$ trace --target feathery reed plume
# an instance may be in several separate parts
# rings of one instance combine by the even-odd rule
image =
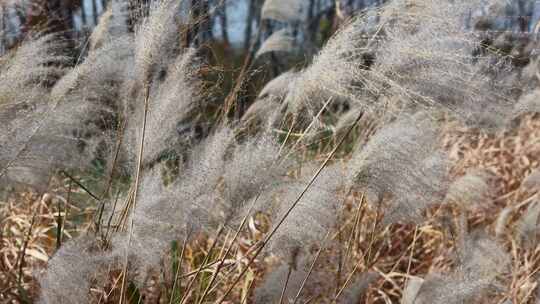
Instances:
[[[503,236],[506,230],[506,226],[509,219],[512,213],[515,209],[515,206],[507,206],[501,211],[497,217],[496,221],[494,225],[494,231],[496,236],[499,237]]]
[[[135,42],[133,77],[128,80],[124,100],[124,116],[127,120],[124,140],[126,149],[127,159],[131,159],[134,165],[138,153],[137,149],[141,136],[140,120],[146,109],[148,114],[145,141],[145,150],[142,165],[147,167],[153,163],[162,151],[170,147],[168,140],[177,139],[181,136],[173,137],[177,133],[176,126],[191,109],[195,100],[194,93],[198,87],[193,76],[197,66],[193,50],[180,50],[180,19],[179,10],[181,1],[168,0],[159,3],[152,7],[150,14],[142,23],[136,31]],[[161,123],[166,123],[165,129],[161,129]],[[177,144],[178,140],[173,140],[172,145]],[[166,145],[162,150],[161,143]],[[143,99],[148,101],[147,107]]]
[[[290,86],[290,90],[284,102],[288,112],[298,115],[309,115],[305,119],[310,120],[317,113],[329,98],[334,98],[338,100],[346,99],[351,96],[353,91],[360,89],[355,83],[358,78],[359,71],[369,66],[368,57],[359,47],[365,41],[360,33],[362,24],[359,22],[353,22],[341,30],[330,39],[308,67],[298,73],[298,76],[293,86]]]
[[[533,201],[524,212],[522,216],[517,225],[516,230],[519,237],[524,247],[533,248],[537,245],[538,218],[540,214],[540,205],[537,201]]]
[[[409,278],[408,279],[406,285],[403,291],[401,302],[401,304],[413,304],[417,303],[416,299],[421,288],[425,280],[419,277],[414,276]]]
[[[529,245],[534,242],[529,241],[537,236],[533,232],[536,228],[536,220],[538,216],[539,208],[537,203],[534,199],[535,195],[516,205],[508,205],[500,212],[494,225],[494,229],[496,236],[501,237],[506,231],[508,222],[513,212],[528,204],[530,204],[522,216],[522,217],[518,223],[517,230],[517,236],[521,238],[521,240],[525,241],[525,245]],[[520,190],[521,190],[527,193],[536,193],[540,188],[540,171],[536,168],[521,181]]]
[[[65,76],[60,79],[51,90],[51,99],[61,101],[74,103],[80,100],[94,100],[110,107],[113,107],[117,97],[119,88],[124,78],[128,76],[128,61],[132,60],[133,52],[133,42],[131,36],[126,35],[117,37],[117,41],[104,42],[100,49],[91,49],[83,62],[67,72]]]
[[[335,127],[335,133],[338,134],[342,134],[354,123],[356,118],[359,114],[363,112],[363,109],[360,107],[354,107],[342,115],[340,117]],[[370,120],[368,115],[364,115],[362,118],[363,121]],[[358,124],[362,126],[362,121]]]
[[[310,115],[316,113],[328,96],[340,97],[371,111],[383,108],[397,114],[403,110],[434,109],[451,113],[453,117],[474,125],[485,127],[497,126],[502,123],[512,105],[506,96],[506,86],[487,76],[487,66],[501,70],[505,68],[504,62],[495,55],[484,58],[475,57],[474,52],[478,47],[478,42],[473,33],[465,27],[465,21],[470,12],[478,5],[478,1],[445,1],[423,0],[413,4],[408,1],[394,1],[374,12],[380,21],[373,26],[369,13],[358,17],[332,37],[310,65],[301,73],[298,81],[286,100],[290,112],[299,115],[307,110]]]
[[[117,132],[121,105],[119,101],[121,94],[121,89],[124,79],[130,74],[130,64],[133,59],[133,42],[130,36],[125,35],[113,41],[105,43],[99,49],[90,50],[84,62],[70,70],[65,76],[58,81],[51,91],[51,99],[58,102],[53,125],[57,126],[63,133],[74,132],[84,133],[85,139],[98,139],[106,132],[112,133]]]
[[[234,143],[234,135],[231,129],[225,128],[215,133],[193,149],[188,162],[183,169],[181,174],[170,187],[174,194],[175,199],[170,203],[177,204],[178,208],[183,209],[194,219],[202,223],[202,227],[208,229],[224,223],[220,214],[215,209],[217,202],[220,197],[218,192],[221,187],[222,174],[224,171],[226,154],[229,152]]]
[[[40,303],[46,304],[59,303],[90,303],[90,289],[92,281],[105,281],[108,269],[115,266],[114,264],[119,262],[119,255],[112,251],[108,252],[102,251],[99,247],[94,238],[86,237],[80,237],[63,245],[49,261],[47,271],[39,279],[41,290]]]
[[[266,84],[259,94],[257,98],[259,99],[274,98],[281,100],[286,96],[298,75],[297,71],[288,71],[284,73],[273,79]]]
[[[49,124],[50,114],[56,107],[56,103],[48,101],[47,86],[64,72],[60,66],[68,59],[60,53],[61,45],[56,40],[54,36],[46,35],[25,41],[20,47],[0,58],[0,117],[2,121],[0,132],[0,178],[10,180],[21,181],[28,172],[28,166],[17,160],[21,155],[27,151],[28,145],[39,130]]]
[[[504,68],[504,62],[494,55],[487,58],[474,58],[473,53],[478,47],[478,42],[472,31],[466,28],[466,20],[472,11],[479,7],[480,1],[439,1],[426,0],[410,4],[406,1],[396,1],[384,10],[383,17],[389,23],[384,28],[384,46],[377,49],[376,60],[368,81],[378,87],[389,85],[383,94],[397,95],[407,104],[425,107],[435,107],[452,113],[454,117],[475,125],[489,126],[501,123],[511,105],[505,94],[504,87],[489,78],[484,71],[488,66]]]
[[[304,265],[302,265],[296,269],[291,270],[290,266],[286,264],[282,264],[277,268],[272,270],[264,279],[261,285],[256,288],[253,303],[259,304],[272,303],[278,303],[289,271],[291,271],[285,293],[283,302],[287,303],[295,297],[296,293],[299,289],[303,280],[307,274],[308,270]]]
[[[276,165],[279,146],[270,137],[260,137],[238,145],[234,139],[234,131],[224,128],[195,147],[188,157],[188,161],[180,171],[176,179],[165,186],[162,176],[162,171],[166,166],[160,162],[144,174],[140,187],[140,200],[134,215],[134,225],[133,243],[138,252],[145,252],[146,265],[154,266],[171,241],[181,239],[187,229],[210,230],[220,225],[230,226],[240,219],[249,204],[265,187],[272,188],[272,184],[281,178],[287,168],[286,164]]]
[[[103,43],[108,33],[110,24],[113,19],[113,6],[109,5],[107,9],[101,15],[97,24],[91,34],[89,38],[89,49],[94,50],[100,47]]]
[[[270,189],[280,184],[284,176],[291,165],[291,161],[283,161],[278,159],[280,146],[276,140],[268,134],[262,134],[237,145],[225,164],[222,179],[222,185],[223,189],[221,195],[225,204],[225,208],[221,211],[225,217],[225,223],[232,219],[238,221],[243,213],[238,211],[243,210],[250,200],[254,198],[265,189]],[[219,205],[213,208],[220,209]]]
[[[265,1],[261,10],[261,19],[270,19],[283,22],[292,22],[300,20],[302,17],[302,12],[304,8],[305,1],[301,0],[265,0]]]
[[[125,146],[128,153],[142,137],[138,124],[142,106],[140,100],[141,95],[151,93],[147,123],[146,146],[143,156],[143,165],[150,166],[171,150],[179,150],[178,140],[182,135],[178,125],[185,123],[186,117],[192,114],[196,93],[199,88],[194,76],[198,66],[193,50],[180,51],[178,47],[179,40],[177,16],[178,1],[166,1],[153,9],[151,14],[137,31],[134,43],[128,35],[118,42],[105,42],[99,47],[91,50],[84,64],[78,67],[55,88],[53,95],[69,101],[79,96],[84,97],[86,108],[98,111],[107,108],[117,120],[117,109],[122,110],[127,121],[126,137]],[[159,265],[159,259],[171,241],[180,238],[192,222],[188,216],[193,208],[180,208],[170,202],[179,202],[172,197],[173,192],[165,188],[161,176],[162,165],[158,165],[153,168],[147,169],[142,173],[138,202],[140,209],[136,207],[130,216],[134,224],[133,233],[129,238],[119,235],[112,237],[112,244],[136,259],[141,268]],[[118,96],[117,85],[107,90],[99,90],[107,84],[113,83],[118,79],[127,80],[124,86],[128,91],[123,93],[124,104],[115,103]],[[132,58],[134,62],[132,69],[128,64]],[[64,102],[71,108],[76,103]],[[77,119],[78,115],[70,115],[69,119]],[[117,64],[110,59],[121,59]],[[96,75],[107,76],[95,78]]]
[[[85,61],[71,70],[55,84],[50,93],[49,103],[54,107],[45,118],[47,122],[40,125],[39,130],[35,130],[31,140],[29,140],[13,165],[12,170],[20,172],[26,167],[30,167],[35,175],[47,173],[53,169],[82,168],[87,168],[94,160],[107,157],[100,152],[104,144],[110,141],[117,129],[118,115],[118,101],[121,84],[125,78],[128,62],[131,58],[131,41],[128,36],[105,45],[98,50],[90,51]]]
[[[164,173],[167,168],[164,162],[158,163],[143,172],[139,188],[140,193],[138,199],[137,207],[132,213],[133,231],[129,247],[125,236],[119,236],[113,239],[113,243],[118,247],[125,248],[136,264],[139,274],[134,281],[140,284],[146,280],[146,274],[152,269],[158,269],[163,255],[167,250],[172,241],[182,239],[191,231],[212,230],[213,226],[227,224],[227,219],[224,215],[225,211],[237,216],[233,208],[226,209],[225,199],[222,192],[224,175],[226,171],[226,156],[234,146],[233,132],[226,127],[193,148],[188,160],[174,180],[165,184]],[[218,209],[215,204],[221,204]]]
[[[57,168],[87,168],[93,160],[110,157],[114,148],[124,149],[119,157],[131,175],[135,169],[136,183],[129,193],[119,193],[127,202],[117,222],[117,206],[103,206],[122,231],[130,221],[129,234],[102,235],[103,244],[85,235],[62,246],[49,262],[48,271],[40,278],[42,303],[71,303],[90,302],[92,285],[124,267],[120,293],[123,301],[128,282],[141,283],[163,267],[162,258],[174,241],[188,239],[188,235],[218,230],[214,245],[222,231],[236,225],[250,205],[274,219],[270,232],[249,255],[249,261],[225,292],[215,291],[213,284],[220,270],[239,234],[236,234],[209,284],[199,268],[182,300],[192,299],[192,283],[200,282],[205,295],[196,298],[202,303],[206,296],[220,295],[220,302],[225,301],[262,251],[279,256],[281,263],[254,292],[255,303],[268,303],[304,297],[318,287],[329,290],[327,267],[317,271],[303,290],[313,252],[319,245],[320,252],[335,254],[323,244],[337,227],[342,234],[339,218],[348,188],[362,191],[369,203],[384,213],[383,224],[422,219],[426,209],[438,203],[451,202],[466,207],[491,200],[496,191],[494,175],[473,169],[450,185],[448,178],[448,155],[439,147],[439,115],[449,115],[466,123],[487,127],[498,126],[507,116],[536,111],[536,92],[523,96],[514,113],[499,71],[508,72],[506,62],[483,45],[467,24],[471,11],[483,0],[397,0],[354,19],[338,32],[304,70],[286,72],[268,83],[236,127],[221,126],[202,136],[198,127],[213,105],[205,101],[204,66],[195,49],[181,48],[182,14],[180,0],[155,1],[149,15],[131,34],[126,32],[123,2],[113,0],[91,37],[86,59],[71,70],[56,67],[66,59],[54,53],[61,44],[54,44],[49,36],[25,43],[17,50],[0,59],[0,175],[21,179]],[[408,278],[403,294],[402,304],[462,304],[487,293],[507,267],[508,257],[501,246],[483,234],[466,235],[463,212],[455,268],[451,273]],[[293,122],[290,134],[310,122],[300,138],[317,136],[310,127],[334,131],[340,140],[314,175],[307,175],[315,162],[298,169],[299,178],[292,179],[294,162],[282,151],[288,147],[270,134],[278,121]],[[333,303],[354,303],[360,302],[377,275],[370,272],[355,276],[359,263],[334,295]],[[533,197],[509,210],[497,226],[504,227],[509,214],[530,203],[517,226],[517,233],[524,243],[535,243],[540,206]],[[301,21],[305,1],[266,0],[262,9],[262,18],[290,23]],[[343,262],[362,249],[364,207],[362,196]],[[269,38],[255,56],[274,51],[290,51],[293,40],[285,29]],[[350,161],[327,166],[346,139],[357,144]],[[538,191],[538,171],[533,171],[515,192],[517,198],[523,190]],[[374,258],[369,245],[369,268],[381,269]],[[359,140],[348,135],[355,126],[362,128]],[[171,303],[182,285],[175,278]],[[378,216],[373,226],[371,246],[379,223]],[[415,233],[410,262],[417,251]],[[52,82],[67,70],[67,74],[52,87]],[[243,136],[253,124],[258,131]],[[209,262],[213,246],[201,264]],[[328,298],[323,292],[311,299]],[[325,124],[337,122],[335,130]]]
[[[482,233],[475,233],[467,237],[464,248],[459,248],[460,252],[460,266],[456,269],[460,277],[464,280],[474,280],[481,285],[486,286],[493,284],[496,278],[506,270],[509,263],[510,258],[502,246],[488,236]]]
[[[446,155],[437,150],[437,126],[430,118],[416,115],[417,119],[406,117],[398,120],[384,127],[373,136],[364,147],[359,147],[353,154],[352,165],[354,169],[352,180],[353,186],[364,190],[369,202],[376,205],[383,203],[389,203],[389,208],[385,215],[386,221],[392,222],[398,220],[419,220],[424,209],[435,203],[442,202],[447,186],[447,174]]]
[[[473,169],[468,171],[465,175],[457,179],[450,186],[446,198],[448,202],[460,204],[461,206],[468,207],[480,206],[490,201],[494,196],[494,176],[486,170],[480,169]]]
[[[41,36],[33,35],[26,40],[17,48],[1,57],[0,62],[1,76],[0,89],[2,92],[1,105],[6,105],[16,102],[20,103],[24,102],[28,103],[40,101],[46,101],[40,96],[35,96],[39,93],[64,72],[61,66],[68,58],[61,53],[63,45],[54,35],[43,35]]]
[[[362,118],[358,124],[358,134],[356,140],[356,146],[362,146],[366,144],[370,136],[375,132],[377,127],[385,124],[386,120],[392,118],[387,115],[374,115],[367,113],[360,107],[352,107],[351,109],[339,117],[334,129],[334,133],[338,136],[342,136],[347,131],[350,126],[354,124],[356,118],[360,113],[364,112]]]
[[[209,149],[205,147],[206,155],[213,155],[196,161],[188,168],[186,178],[180,179],[180,192],[187,188],[193,197],[191,201],[196,202],[197,207],[208,211],[216,224],[230,224],[239,220],[249,202],[262,192],[267,191],[280,183],[280,180],[290,166],[289,162],[277,162],[279,147],[276,141],[267,134],[261,135],[243,143],[236,144],[232,139],[232,130],[225,130],[217,134],[226,138],[215,138],[215,144],[222,147]],[[216,189],[209,193],[208,189]],[[215,150],[221,153],[216,155]]]
[[[288,28],[283,29],[275,32],[269,37],[265,40],[255,55],[255,59],[267,53],[274,52],[281,52],[288,53],[293,51],[294,38],[292,36]]]
[[[359,275],[350,283],[348,287],[344,289],[337,303],[342,304],[355,304],[360,302],[364,297],[370,286],[379,276],[377,273],[371,272],[367,272]]]
[[[529,174],[524,178],[521,184],[521,187],[525,188],[526,190],[535,191],[540,190],[540,169],[536,168]]]
[[[195,55],[195,50],[187,49],[168,67],[166,79],[155,89],[156,91],[151,97],[147,122],[145,149],[143,164],[147,166],[163,157],[165,153],[169,153],[174,150],[178,151],[182,149],[186,150],[196,138],[196,129],[194,125],[194,120],[202,107],[201,95],[202,95],[200,78],[199,80],[196,75],[201,64]],[[141,130],[135,129],[136,133]]]
[[[127,34],[127,6],[125,2],[117,0],[109,1],[107,8],[100,17],[99,21],[89,38],[89,50],[95,50],[119,36]]]
[[[254,128],[261,129],[280,121],[281,119],[280,110],[281,104],[290,90],[298,76],[298,73],[294,71],[287,71],[267,83],[263,89],[262,89],[254,103],[250,106],[244,114],[241,120],[241,125],[246,128]]]
[[[180,20],[179,9],[182,1],[168,0],[160,3],[151,9],[149,17],[145,19],[136,33],[135,44],[135,61],[134,72],[137,82],[135,85],[146,85],[157,78],[162,77],[161,73],[163,68],[167,67],[171,60],[175,58],[179,47],[179,25]]]
[[[140,267],[157,267],[161,257],[172,241],[182,239],[187,230],[213,229],[210,224],[222,224],[221,219],[214,219],[214,206],[219,197],[216,192],[219,185],[225,164],[225,155],[233,140],[232,130],[224,129],[207,139],[193,149],[188,162],[182,169],[179,176],[167,185],[164,185],[163,172],[166,168],[165,163],[159,163],[144,172],[139,188],[140,192],[138,204],[132,216],[134,224],[131,246],[129,250],[139,257]]]
[[[132,239],[129,250],[133,255],[137,256],[138,266],[144,274],[150,267],[157,267],[164,253],[166,252],[172,241],[182,239],[190,228],[196,228],[192,225],[198,225],[197,221],[188,216],[189,209],[178,203],[178,199],[174,197],[174,192],[168,187],[164,186],[163,173],[164,165],[158,164],[144,174],[139,187],[140,193],[138,203],[133,215],[134,226]]]
[[[537,89],[532,91],[521,96],[519,100],[515,105],[510,118],[514,119],[528,113],[536,113],[540,112],[540,90]]]
[[[166,168],[165,163],[159,163],[144,172],[139,188],[140,192],[138,203],[133,215],[133,235],[129,251],[132,256],[136,257],[137,265],[144,273],[150,268],[158,267],[160,259],[172,241],[181,239],[189,231],[206,231],[222,225],[229,226],[234,224],[245,211],[250,201],[256,197],[265,187],[272,188],[272,184],[279,180],[287,168],[286,162],[281,165],[276,165],[279,147],[271,137],[260,137],[238,145],[234,139],[234,131],[224,128],[196,146],[188,157],[188,161],[174,181],[164,185],[163,172]]]
[[[484,236],[477,235],[468,238],[465,248],[460,248],[461,252],[461,262],[457,268],[448,276],[437,274],[431,274],[424,278],[423,283],[420,279],[410,280],[413,282],[405,294],[406,298],[402,303],[425,304],[429,303],[438,304],[448,303],[455,304],[466,302],[480,296],[496,283],[496,278],[505,271],[509,261],[509,258],[502,248],[494,241]]]
[[[275,236],[270,240],[269,249],[272,253],[276,254],[281,257],[286,261],[294,268],[297,264],[297,259],[304,254],[308,253],[311,246],[320,244],[323,240],[328,230],[334,227],[337,223],[339,208],[343,200],[340,197],[340,192],[346,184],[347,177],[344,168],[339,164],[334,164],[322,172],[317,180],[313,185],[305,194],[283,223],[280,229],[276,231]],[[286,184],[286,188],[279,199],[284,202],[288,202],[292,200],[302,188],[306,181],[311,176],[302,176],[299,182],[293,182]],[[278,220],[289,206],[281,205],[273,217]],[[311,170],[305,170],[305,172],[311,172]]]

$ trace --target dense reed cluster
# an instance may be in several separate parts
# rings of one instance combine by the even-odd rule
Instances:
[[[84,189],[94,207],[92,226],[61,246],[49,260],[46,269],[34,272],[40,284],[40,303],[70,303],[133,302],[134,295],[149,303],[241,303],[243,298],[250,303],[367,303],[400,301],[405,304],[440,303],[490,303],[534,298],[519,294],[519,284],[509,278],[509,269],[525,248],[533,248],[527,262],[536,265],[539,175],[535,170],[522,181],[504,186],[513,203],[502,205],[500,185],[512,168],[496,172],[485,168],[478,159],[460,167],[458,160],[481,150],[483,144],[500,135],[519,132],[520,125],[539,109],[538,68],[536,61],[520,67],[478,28],[497,15],[482,10],[485,1],[394,0],[350,18],[304,67],[287,71],[268,82],[242,117],[231,118],[215,104],[207,77],[208,67],[199,50],[181,42],[190,25],[182,11],[181,1],[167,0],[154,3],[149,14],[131,32],[126,25],[125,3],[113,0],[91,36],[84,55],[71,67],[58,36],[37,34],[0,59],[0,180],[3,186],[29,186],[45,194],[59,175],[83,187],[77,176],[93,175],[96,190]],[[303,18],[304,2],[266,0],[260,17],[283,23],[283,27],[264,42],[255,57],[274,52],[291,52],[296,47],[289,27]],[[415,258],[415,246],[430,246],[423,235],[436,234],[433,243],[441,258],[425,268],[424,262]],[[490,219],[496,229],[481,229],[473,214],[484,208],[500,208],[499,217]],[[192,273],[183,272],[185,255],[197,255],[185,247],[191,241],[204,248]],[[448,148],[448,140],[472,146],[469,150]],[[248,272],[254,288],[236,286]],[[505,238],[514,232],[522,245],[518,249]],[[246,230],[254,231],[252,244],[240,241]],[[374,286],[393,292],[369,295],[369,289]],[[153,302],[149,296],[157,287],[160,300]],[[384,258],[397,252],[399,259],[390,262]],[[537,143],[508,143],[513,146],[531,146]],[[396,246],[393,232],[404,239]],[[500,155],[497,147],[485,153]],[[539,163],[528,163],[528,172]],[[267,269],[251,269],[264,263]],[[511,233],[508,223],[517,223]]]

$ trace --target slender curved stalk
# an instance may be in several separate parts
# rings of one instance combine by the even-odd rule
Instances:
[[[363,113],[360,113],[355,121],[347,131],[346,133],[325,160],[321,166],[315,173],[309,182],[304,188],[303,190],[278,222],[276,225],[268,235],[262,242],[260,246],[253,255],[248,262],[246,266],[237,277],[229,288],[218,302],[219,304],[223,303],[228,296],[232,291],[234,287],[240,280],[245,274],[251,265],[261,252],[266,245],[286,219],[318,177],[322,171],[328,164],[347,137],[363,116]]]
[[[146,130],[149,105],[150,88],[150,84],[147,84],[145,90],[144,109],[142,121],[141,132],[141,136],[139,145],[139,149],[137,166],[135,182],[134,186],[133,199],[133,203],[132,212],[136,211],[135,210],[138,191],[142,169],[142,164],[144,148],[145,136]],[[128,255],[129,247],[131,242],[133,231],[134,221],[132,216],[131,221],[129,236],[127,245],[126,250],[125,261],[123,273],[121,289],[120,298],[120,304],[122,304],[124,296],[126,279],[127,275],[128,261]],[[127,213],[130,211],[126,211],[126,215]]]
[[[360,220],[360,216],[363,205],[364,197],[364,196],[363,192],[360,199],[360,203],[355,216],[355,220],[352,232],[347,243],[347,247],[344,260],[346,261],[348,259],[351,249],[354,237],[355,237],[357,228],[359,224]]]
[[[211,246],[202,263],[202,265],[203,265],[207,264],[212,252],[216,245],[219,237],[223,231],[224,230],[224,226],[220,226],[213,241]],[[189,292],[193,286],[194,283],[203,268],[201,267],[200,267],[195,274],[188,284],[188,285],[185,291],[184,290],[184,295],[179,304],[183,304],[187,301]]]
[[[256,202],[260,196],[260,192],[252,203],[248,211],[242,220],[241,223],[236,231],[234,236],[229,245],[225,253],[222,257],[211,279],[211,280],[203,294],[198,304],[202,304],[212,287],[214,283],[224,264],[226,257],[229,255],[230,251],[240,232],[243,228],[246,222],[254,207]]]
[[[415,225],[415,227],[412,244],[411,245],[410,254],[408,262],[407,271],[406,273],[408,278],[408,276],[411,268],[413,256],[414,254],[414,249],[418,236],[418,225]]]
[[[330,233],[330,231],[328,231],[324,239],[323,240],[319,249],[317,252],[315,257],[309,268],[308,272],[304,278],[298,291],[293,301],[293,304],[296,304],[300,297],[301,293],[303,290],[307,281],[309,278],[315,266],[317,261],[325,247],[326,240],[328,237]]]
[[[178,263],[176,271],[172,289],[169,304],[172,304],[174,298],[175,292],[179,277],[179,274],[181,270],[181,266],[187,243],[190,236],[191,230],[189,230],[184,239],[180,256],[178,260]]]
[[[288,270],[285,282],[280,295],[279,304],[282,304],[284,299],[288,283],[289,283],[291,272],[292,274],[292,268],[290,264],[288,267]]]
[[[338,298],[340,297],[344,290],[350,282],[354,276],[358,268],[359,264],[360,263],[356,263],[355,266],[347,278],[345,282],[336,294],[332,301],[332,303],[336,303]]]

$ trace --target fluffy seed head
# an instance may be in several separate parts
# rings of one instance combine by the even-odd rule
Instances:
[[[463,206],[477,206],[482,205],[490,200],[495,195],[494,191],[493,182],[494,176],[488,171],[480,169],[473,169],[452,183],[447,194],[446,199],[450,202],[461,204]]]
[[[302,11],[304,7],[304,0],[266,0],[263,5],[261,12],[261,19],[270,19],[279,21],[284,22],[292,22],[300,20],[302,15]]]
[[[366,192],[368,200],[373,204],[387,203],[390,207],[384,216],[391,222],[401,219],[408,220],[416,220],[420,218],[424,209],[433,204],[442,201],[447,187],[447,155],[437,150],[437,127],[430,118],[418,116],[418,120],[403,118],[388,125],[377,131],[364,147],[360,146],[353,155],[352,163],[354,170],[351,177],[353,186]]]
[[[255,58],[257,58],[264,54],[271,52],[283,52],[288,53],[293,51],[293,47],[294,39],[287,28],[274,32],[271,36],[267,38],[256,53]]]

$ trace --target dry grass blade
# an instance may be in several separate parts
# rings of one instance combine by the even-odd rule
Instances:
[[[359,265],[358,261],[346,279],[344,283],[333,298],[332,301],[332,303],[337,303],[337,301],[345,289],[351,281],[356,273],[358,269]]]
[[[208,262],[212,254],[213,249],[214,249],[218,242],[220,236],[224,229],[224,226],[220,226],[217,231],[212,243],[202,263],[202,265],[206,265]],[[195,281],[202,270],[202,267],[200,267],[188,284],[188,285],[184,291],[184,295],[180,302],[180,304],[182,304],[186,302],[189,297],[189,294],[191,290]]]
[[[20,259],[17,264],[18,264],[18,284],[21,285],[23,278],[23,272],[27,247],[32,233],[32,229],[34,228],[34,225],[38,209],[36,208],[32,216],[32,218],[30,222],[30,226],[28,230],[28,232],[21,247],[20,254]]]
[[[63,169],[61,172],[73,182],[82,189],[90,196],[91,196],[94,200],[99,201],[101,200],[90,190],[85,186],[78,180],[74,177],[65,171]]]
[[[330,97],[321,108],[315,117],[313,117],[313,118],[308,126],[297,140],[290,149],[290,152],[288,156],[294,152],[295,152],[295,149],[298,145],[305,137],[311,129],[315,124],[327,107],[332,101],[334,97]],[[295,124],[294,122],[291,128],[291,131]],[[296,123],[296,119],[295,117],[295,121]],[[356,124],[358,123],[357,121]]]
[[[406,275],[408,276],[410,272],[413,258],[415,247],[414,249],[417,240],[418,232],[418,225],[415,225],[414,233],[413,236],[413,240],[411,245],[410,254],[407,267]]]
[[[202,304],[206,297],[210,291],[222,268],[225,262],[226,258],[229,254],[234,244],[243,228],[255,205],[260,196],[260,192],[252,203],[246,214],[242,220],[231,241],[224,254],[220,260],[218,265],[208,285],[200,299],[199,304]]]
[[[282,304],[285,297],[285,295],[289,281],[291,274],[293,269],[292,269],[291,265],[289,265],[285,281],[282,289],[278,303],[281,304]]]
[[[139,146],[138,159],[136,171],[136,175],[134,184],[132,214],[136,207],[138,190],[141,176],[145,139],[147,122],[148,112],[150,93],[150,83],[145,88],[144,110],[142,119],[141,128],[141,134]],[[128,267],[128,254],[132,236],[133,232],[133,216],[131,222],[128,241],[126,249],[125,258],[121,288],[120,295],[120,304],[122,304],[124,297]],[[129,210],[125,211],[129,213]]]
[[[317,262],[322,252],[325,248],[324,244],[326,240],[330,234],[330,231],[328,231],[326,236],[325,237],[316,254],[315,257],[312,262],[306,275],[302,281],[302,282],[298,291],[295,296],[294,301],[293,299],[293,304],[296,304],[300,298],[301,293],[305,287],[306,284],[309,278],[312,273]]]
[[[178,280],[181,275],[181,271],[182,267],[181,267],[184,256],[187,246],[188,241],[191,233],[189,230],[185,237],[183,242],[181,251],[180,256],[177,261],[178,265],[175,272],[175,275],[170,297],[169,304],[172,304],[175,299],[176,291],[177,288],[181,288],[177,285],[179,284]]]
[[[351,250],[352,244],[353,241],[356,235],[358,225],[361,220],[361,213],[363,206],[364,199],[364,195],[363,192],[360,199],[360,203],[354,218],[354,225],[350,236],[347,242],[346,252],[344,258],[345,261],[347,261]]]
[[[56,240],[56,249],[58,250],[62,245],[63,234],[62,230],[64,225],[64,220],[66,220],[62,217],[62,213],[61,202],[59,201],[57,205],[58,212],[57,214],[57,218],[56,220],[57,224],[56,235],[57,233]],[[70,181],[68,188],[68,192],[66,201],[64,203],[64,214],[67,209],[67,205],[68,205],[71,193],[71,183]]]

